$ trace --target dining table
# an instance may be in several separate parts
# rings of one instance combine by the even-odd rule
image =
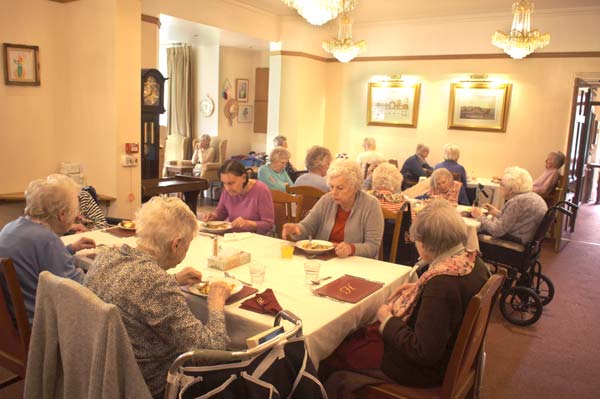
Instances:
[[[334,257],[327,260],[309,259],[306,255],[295,254],[290,258],[282,259],[281,248],[284,240],[251,233],[233,233],[217,238],[219,251],[230,254],[240,250],[250,253],[251,262],[226,271],[229,275],[246,283],[252,283],[248,267],[253,263],[259,263],[265,266],[264,282],[253,287],[260,293],[268,288],[272,290],[282,309],[291,311],[302,320],[302,329],[309,355],[317,367],[319,362],[331,354],[350,332],[375,321],[377,309],[396,288],[409,281],[412,276],[410,267],[357,256],[342,258]],[[254,296],[254,294],[230,304],[225,305],[226,324],[232,348],[245,348],[247,338],[271,328],[274,322],[274,315],[258,313],[239,307],[243,301]],[[355,276],[362,279],[382,283],[382,287],[357,303],[344,302],[325,296],[318,296],[313,293],[314,289],[325,285],[345,275]],[[214,238],[203,233],[193,238],[185,258],[179,265],[167,271],[174,274],[186,266],[191,266],[202,272],[204,279],[219,279],[225,272],[207,267],[209,256],[213,254]],[[64,244],[72,243],[82,236],[93,238],[98,248],[78,252],[77,257],[88,267],[93,267],[91,258],[102,250],[124,244],[136,246],[136,236],[121,237],[99,230],[62,237]],[[182,291],[192,312],[200,320],[205,322],[208,314],[206,298]],[[320,277],[331,277],[319,285],[305,284],[304,264],[308,261],[318,261],[320,265]]]
[[[491,178],[483,178],[479,177],[473,178],[469,177],[467,183],[467,187],[477,189],[477,201],[479,206],[488,203],[501,210],[504,204],[505,199],[498,180]]]

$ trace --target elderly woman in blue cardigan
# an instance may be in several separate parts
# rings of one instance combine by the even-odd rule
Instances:
[[[335,245],[335,254],[340,257],[345,257],[354,255],[373,258],[377,256],[383,232],[384,223],[381,208],[377,199],[361,190],[362,182],[362,171],[356,162],[345,160],[338,160],[329,169],[327,175],[327,182],[332,190],[320,199],[304,220],[297,224],[289,223],[284,225],[282,233],[284,239],[302,239],[311,236],[316,239],[332,241]]]

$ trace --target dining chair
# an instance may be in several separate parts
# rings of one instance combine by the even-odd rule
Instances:
[[[366,386],[357,391],[357,397],[365,399],[445,399],[474,398],[478,397],[484,365],[483,346],[491,312],[500,292],[500,288],[505,278],[505,271],[499,271],[499,273],[492,275],[477,294],[469,302],[450,357],[442,385],[434,388],[418,388],[389,383]]]
[[[389,159],[388,162],[389,163],[393,165],[397,168],[399,167],[398,162],[398,160],[396,159]]]
[[[318,201],[326,192],[314,187],[310,186],[286,186],[286,191],[291,194],[301,195],[303,199],[302,208],[302,212],[301,219],[303,219],[314,206]]]
[[[282,228],[285,223],[298,223],[301,219],[303,204],[303,199],[302,195],[289,194],[289,193],[277,190],[271,190],[271,194],[275,212],[275,228],[277,237],[281,237]]]
[[[382,211],[385,225],[384,230],[384,235],[386,235],[385,229],[389,229],[393,224],[393,228],[391,242],[389,246],[389,251],[386,259],[385,246],[383,240],[380,248],[379,259],[385,261],[392,263],[395,263],[396,261],[402,226],[402,222],[406,205],[397,212],[393,212],[390,210],[382,207]]]
[[[0,389],[24,378],[26,373],[27,360],[27,356],[31,331],[22,293],[14,267],[12,260],[8,258],[0,258],[0,309],[0,350],[0,366],[7,369],[16,374],[16,375],[4,381],[0,381]]]
[[[226,139],[222,139],[215,148],[219,148],[218,149],[216,157],[215,162],[209,163],[202,165],[202,170],[200,176],[208,181],[209,185],[208,191],[210,198],[214,201],[218,200],[214,194],[217,187],[220,187],[220,183],[219,170],[227,158],[227,150],[228,140]]]

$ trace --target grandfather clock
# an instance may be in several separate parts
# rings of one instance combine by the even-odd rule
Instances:
[[[160,144],[159,121],[159,115],[165,112],[164,103],[164,83],[167,79],[156,69],[142,69],[141,78],[141,102],[142,106],[141,121],[141,157],[142,179],[153,179],[159,177],[159,148]]]

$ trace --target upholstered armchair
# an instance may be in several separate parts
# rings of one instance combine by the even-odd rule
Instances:
[[[200,177],[206,179],[209,184],[209,194],[211,199],[215,199],[213,197],[212,190],[213,186],[218,185],[220,181],[219,177],[218,172],[224,162],[225,162],[227,154],[227,148],[228,140],[224,139],[214,146],[215,150],[215,158],[216,162],[211,163],[207,163],[202,166]]]

